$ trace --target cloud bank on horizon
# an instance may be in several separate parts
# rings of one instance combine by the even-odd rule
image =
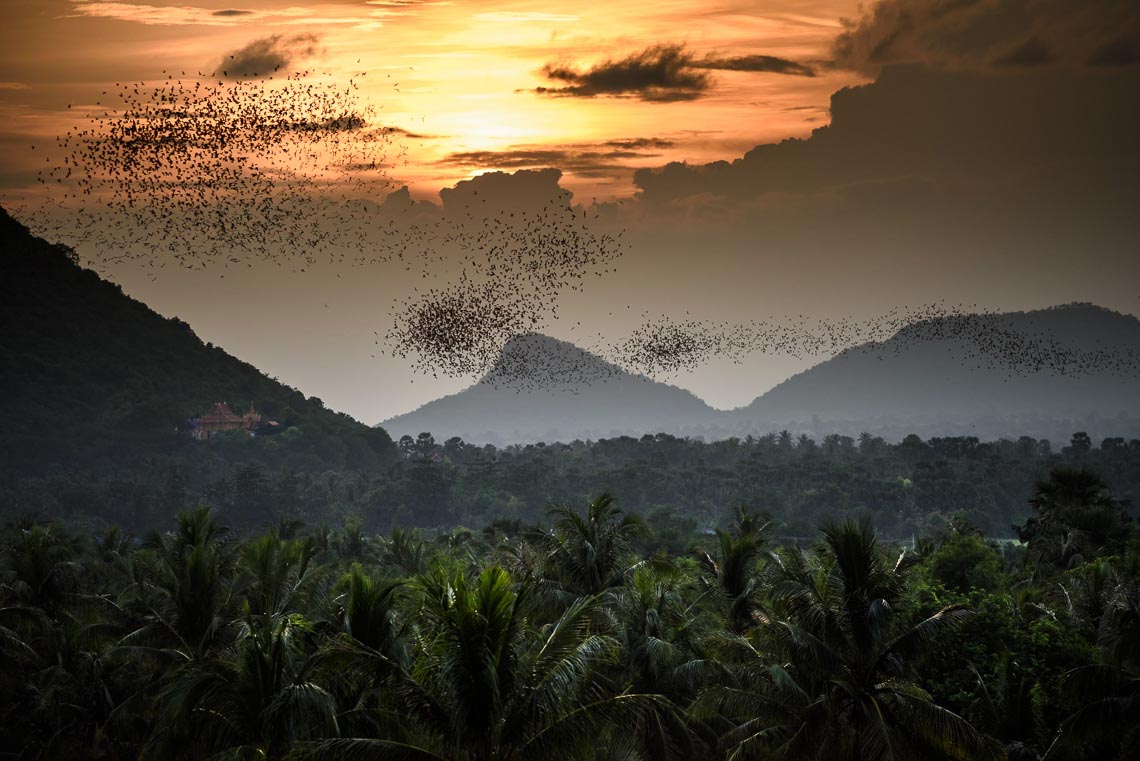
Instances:
[[[877,0],[861,17],[849,23],[832,45],[835,65],[876,74],[885,65],[909,63],[982,69],[986,68],[1054,66],[1076,67],[1085,66],[1102,67],[1127,66],[1140,62],[1140,6],[1129,0],[1092,0],[1086,3],[1063,0]]]

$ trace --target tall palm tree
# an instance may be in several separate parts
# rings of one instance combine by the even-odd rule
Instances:
[[[153,730],[140,755],[145,759],[280,759],[298,741],[338,735],[335,698],[314,679],[314,662],[305,645],[306,621],[296,614],[272,615],[268,621],[255,619],[250,613],[233,645],[209,659],[184,663],[153,697],[156,714],[151,724]]]
[[[406,530],[398,527],[393,529],[390,541],[387,546],[387,554],[390,560],[407,574],[423,574],[427,569],[427,548],[419,531],[414,529]]]
[[[328,688],[336,697],[341,710],[337,720],[344,733],[367,735],[383,732],[387,698],[397,677],[411,666],[410,615],[403,609],[405,581],[374,578],[355,563],[336,585],[322,629],[328,637],[315,657],[315,663]]]
[[[814,554],[796,550],[782,555],[773,597],[773,619],[747,637],[729,637],[722,646],[726,656],[736,662],[736,682],[706,691],[695,708],[697,716],[722,712],[733,722],[722,738],[730,759],[768,758],[867,761],[900,761],[912,759],[993,759],[1005,757],[1000,744],[983,736],[959,716],[936,705],[914,679],[917,667],[939,637],[955,629],[969,612],[953,605],[910,627],[894,617],[892,606],[905,586],[906,555],[888,564],[868,520],[824,526],[822,543]]]
[[[1022,526],[1014,526],[1022,540],[1028,544],[1030,561],[1040,566],[1073,567],[1091,559],[1105,549],[1114,550],[1124,546],[1131,529],[1131,522],[1123,503],[1112,495],[1106,482],[1095,472],[1083,467],[1077,468],[1058,466],[1052,470],[1048,479],[1037,482],[1030,502],[1036,512]]]
[[[294,754],[300,758],[371,759],[447,759],[457,761],[522,761],[526,759],[590,759],[598,742],[619,722],[635,722],[641,713],[663,703],[659,697],[617,692],[599,675],[599,667],[614,660],[615,640],[595,632],[595,599],[585,597],[572,604],[558,620],[538,631],[531,629],[527,615],[536,592],[526,583],[516,588],[506,571],[492,566],[475,579],[438,570],[420,581],[425,623],[417,638],[413,666],[400,670],[390,686],[396,706],[383,739],[359,738],[329,740],[302,745]]]
[[[1100,662],[1078,668],[1066,675],[1065,681],[1079,708],[1063,722],[1056,740],[1046,755],[1046,759],[1059,758],[1065,752],[1078,749],[1096,754],[1101,758],[1122,760],[1137,757],[1140,752],[1140,588],[1130,584],[1119,584],[1111,594],[1098,626],[1098,642],[1101,654]]]
[[[757,623],[757,575],[759,560],[769,539],[770,522],[762,516],[749,512],[743,507],[737,507],[736,520],[730,532],[719,528],[716,533],[717,542],[715,559],[707,554],[702,557],[702,565],[712,575],[729,605],[729,622],[733,631],[740,633]]]
[[[607,612],[615,618],[614,629],[621,641],[622,664],[626,680],[639,692],[666,695],[680,700],[692,685],[684,666],[696,657],[697,621],[691,607],[686,605],[682,595],[683,576],[677,569],[645,564],[634,570],[623,588],[610,592]]]
[[[233,619],[233,552],[228,542],[229,532],[217,522],[208,507],[178,514],[175,530],[165,535],[150,537],[146,551],[133,557],[127,569],[133,580],[120,599],[123,609],[134,618],[136,625],[120,644],[125,648],[138,647],[148,649],[150,654],[187,660],[203,657],[216,648],[225,645],[231,637],[230,624]]]
[[[0,652],[0,746],[22,750],[21,758],[93,757],[107,750],[106,725],[120,695],[107,677],[113,670],[103,656],[109,642],[118,636],[115,626],[105,615],[104,600],[94,593],[93,574],[83,573],[80,542],[58,526],[16,526],[0,535]]]
[[[252,615],[256,617],[269,617],[297,609],[316,576],[312,562],[318,546],[310,539],[283,539],[275,529],[244,543],[238,551],[240,569],[247,576],[243,595]]]
[[[584,515],[569,505],[554,506],[549,512],[553,519],[553,531],[537,537],[549,554],[549,563],[568,588],[579,594],[596,595],[621,584],[622,575],[629,567],[627,561],[632,550],[633,540],[646,534],[647,528],[643,520],[636,516],[624,514],[611,494],[605,493],[588,501]]]
[[[317,546],[309,540],[282,539],[275,529],[235,548],[229,547],[229,534],[205,507],[178,515],[174,532],[151,538],[150,565],[142,564],[124,602],[124,610],[139,617],[139,625],[119,643],[118,654],[145,653],[165,665],[164,676],[146,689],[146,698],[157,714],[142,755],[149,758],[280,758],[294,740],[337,735],[336,699],[315,680],[311,625],[297,612],[315,576],[311,562]]]
[[[628,577],[624,586],[606,593],[604,613],[613,619],[613,631],[620,644],[618,675],[632,692],[659,695],[670,703],[669,709],[646,713],[638,725],[631,725],[621,734],[629,740],[637,739],[653,758],[693,758],[699,735],[680,719],[680,706],[691,702],[709,671],[700,648],[700,640],[716,618],[701,616],[697,605],[708,593],[700,594],[693,603],[686,604],[685,593],[697,589],[686,584],[686,575],[676,566],[659,558],[639,565]],[[714,736],[704,749],[708,754],[715,745]]]
[[[342,590],[334,600],[335,614],[340,630],[360,644],[377,652],[401,666],[407,665],[408,655],[406,647],[407,625],[401,621],[397,606],[397,596],[404,585],[403,581],[377,579],[365,573],[359,565],[355,565],[342,578],[339,586]]]
[[[56,525],[33,525],[12,531],[0,564],[0,592],[8,601],[40,607],[50,606],[60,601],[75,585],[76,577],[83,569],[78,561],[79,543],[75,538]]]

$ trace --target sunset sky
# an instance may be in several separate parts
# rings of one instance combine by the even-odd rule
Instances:
[[[744,320],[773,316],[869,317],[897,307],[942,301],[1009,310],[1088,300],[1135,315],[1140,307],[1140,11],[1135,0],[915,0],[621,1],[537,2],[377,0],[181,0],[175,1],[4,0],[0,33],[0,204],[26,210],[43,199],[35,179],[46,146],[77,123],[115,83],[178,79],[214,81],[306,70],[323,82],[355,80],[383,126],[399,129],[398,158],[387,171],[392,190],[407,185],[413,198],[439,204],[439,191],[491,171],[557,168],[540,179],[545,193],[568,189],[608,230],[627,230],[629,246],[617,273],[565,297],[558,318],[538,327],[568,341],[601,334],[617,338],[644,314]],[[301,273],[258,266],[235,272],[165,270],[158,279],[135,264],[120,264],[105,272],[152,308],[187,320],[202,337],[366,422],[376,422],[468,384],[471,378],[424,378],[374,344],[394,300],[407,293],[409,283],[381,267],[346,271],[330,264]],[[720,407],[740,405],[818,359],[752,355],[721,360],[668,379]]]
[[[565,185],[582,195],[629,196],[632,167],[656,166],[672,160],[708,161],[738,154],[760,142],[804,135],[824,122],[830,92],[866,77],[825,66],[841,18],[858,10],[853,0],[782,0],[765,3],[717,2],[585,2],[572,5],[547,2],[422,2],[395,0],[316,2],[257,0],[249,3],[107,2],[17,1],[6,3],[1,91],[6,145],[13,148],[4,180],[10,187],[31,166],[19,146],[63,132],[76,108],[93,107],[102,89],[112,81],[165,79],[160,71],[220,73],[239,51],[247,51],[245,66],[252,73],[258,60],[283,64],[282,70],[315,70],[340,78],[366,71],[365,95],[383,109],[385,123],[422,136],[408,141],[409,163],[397,175],[422,195],[508,161],[487,154],[511,151],[507,168],[550,165],[551,150],[577,154],[612,152],[611,140],[651,139],[656,142],[588,167],[565,170]],[[567,86],[542,74],[548,63],[584,72],[604,61],[620,61],[661,45],[682,46],[682,55],[701,67],[760,55],[797,64],[789,73],[691,68],[701,84],[677,91],[612,93],[589,97],[535,93],[537,89]]]

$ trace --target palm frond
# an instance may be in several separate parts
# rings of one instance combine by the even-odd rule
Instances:
[[[880,702],[910,739],[925,748],[928,753],[936,753],[944,758],[965,761],[1003,761],[1006,752],[1000,742],[981,733],[960,716],[934,703],[923,693],[893,683],[883,686],[879,694]]]
[[[298,743],[287,757],[288,761],[450,761],[447,757],[438,755],[426,749],[393,741],[361,738],[338,738],[321,741]]]

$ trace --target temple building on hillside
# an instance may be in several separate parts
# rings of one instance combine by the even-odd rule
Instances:
[[[220,432],[240,430],[253,436],[276,432],[278,425],[276,421],[264,420],[262,415],[256,412],[252,403],[248,412],[243,415],[236,414],[225,402],[218,402],[209,413],[189,421],[192,438],[204,440]]]

